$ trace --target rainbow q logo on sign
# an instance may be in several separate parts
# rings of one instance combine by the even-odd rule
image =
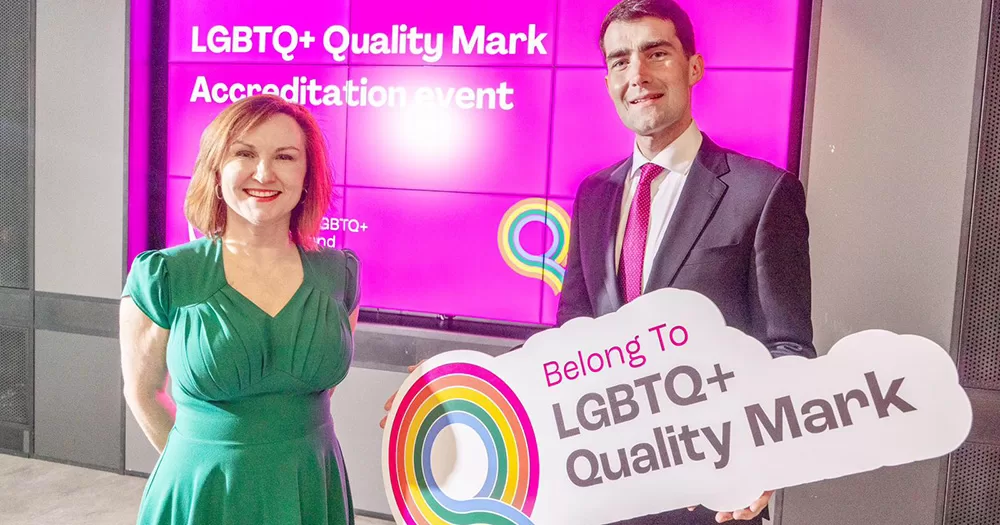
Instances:
[[[560,294],[565,274],[565,265],[568,254],[569,230],[570,218],[568,213],[556,203],[539,198],[530,198],[518,202],[507,211],[501,221],[498,233],[498,243],[501,254],[509,267],[519,274],[528,277],[542,279],[556,294]],[[526,226],[536,222],[544,224],[550,232],[552,240],[548,249],[542,254],[531,253],[522,245],[521,234]]]
[[[410,525],[450,524],[529,525],[539,487],[539,457],[535,433],[524,407],[510,388],[496,375],[480,366],[464,363],[452,363],[431,369],[416,379],[404,393],[396,409],[387,450],[386,462],[391,465],[386,483],[398,511],[397,520]],[[480,441],[485,454],[485,467],[473,475],[486,475],[475,481],[460,479],[455,484],[465,487],[474,482],[478,491],[461,498],[446,491],[447,480],[439,479],[432,464],[435,445],[448,441],[444,436],[449,432],[454,436],[465,436]],[[460,425],[465,433],[454,432]],[[447,444],[439,448],[455,450]]]

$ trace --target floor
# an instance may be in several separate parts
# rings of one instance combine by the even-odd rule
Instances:
[[[145,482],[145,478],[121,475],[44,461],[0,454],[0,525],[131,525],[135,523],[135,519]],[[358,516],[356,525],[383,525],[391,522]]]

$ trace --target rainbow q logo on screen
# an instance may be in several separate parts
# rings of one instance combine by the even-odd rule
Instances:
[[[501,221],[498,233],[498,241],[500,252],[508,266],[519,274],[527,277],[542,279],[556,294],[560,294],[565,274],[565,265],[568,252],[569,230],[570,218],[568,213],[556,203],[539,198],[529,198],[516,203],[506,212]],[[551,233],[551,246],[542,254],[532,253],[523,246],[521,234],[526,226],[535,222],[544,224]]]
[[[419,376],[403,394],[395,414],[388,445],[386,463],[391,464],[386,482],[403,523],[411,525],[448,524],[529,525],[539,487],[539,457],[535,433],[525,409],[513,391],[496,375],[480,366],[466,363],[453,363],[434,368]],[[432,456],[443,449],[445,458],[452,457],[456,445],[447,438],[462,441],[462,435],[482,444],[481,469],[470,469],[471,476],[456,475],[446,479],[437,479]],[[478,489],[475,493],[459,494],[447,490],[449,484],[464,489]],[[464,430],[463,434],[456,432],[458,425]]]

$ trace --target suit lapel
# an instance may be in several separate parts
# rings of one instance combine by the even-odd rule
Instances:
[[[653,269],[644,291],[653,290],[670,286],[682,264],[714,213],[728,186],[718,178],[729,171],[724,151],[704,136],[703,143],[687,177],[676,208],[669,223],[662,242],[655,256]]]
[[[631,168],[631,157],[623,162],[611,172],[603,187],[602,191],[597,196],[600,200],[598,204],[602,212],[596,216],[600,223],[593,231],[598,232],[598,237],[592,245],[599,248],[591,251],[590,255],[594,258],[589,267],[603,270],[601,276],[595,276],[596,280],[591,282],[603,282],[603,294],[610,303],[611,311],[619,309],[623,304],[615,268],[615,244],[620,219],[625,180]],[[592,301],[595,306],[600,305],[600,297],[592,297]],[[601,293],[598,287],[594,292]]]

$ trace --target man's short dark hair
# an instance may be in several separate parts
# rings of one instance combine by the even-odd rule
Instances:
[[[632,21],[647,17],[651,17],[672,21],[686,57],[690,57],[696,53],[694,30],[688,14],[673,0],[620,0],[607,14],[602,24],[600,34],[600,47],[603,55],[605,52],[603,39],[610,24],[617,21]]]

